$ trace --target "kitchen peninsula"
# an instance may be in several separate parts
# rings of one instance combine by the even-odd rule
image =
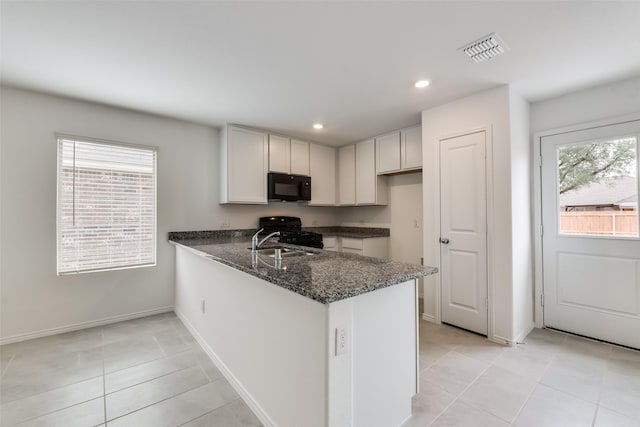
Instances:
[[[254,230],[170,233],[169,238],[176,246],[176,294],[175,311],[223,373],[266,426],[319,427],[348,426],[385,427],[398,426],[411,415],[411,398],[417,391],[417,278],[435,273],[437,269],[350,254],[278,244],[283,252],[282,262],[274,258],[273,244],[266,244],[258,256],[252,256],[250,240]]]

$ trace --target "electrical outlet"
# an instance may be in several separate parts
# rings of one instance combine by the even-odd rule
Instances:
[[[229,221],[223,221],[221,224],[221,228],[230,228],[230,225]]]
[[[346,328],[335,328],[335,356],[339,356],[347,353],[347,333]]]
[[[206,312],[206,303],[204,299],[202,299],[201,302],[201,310],[203,314]]]

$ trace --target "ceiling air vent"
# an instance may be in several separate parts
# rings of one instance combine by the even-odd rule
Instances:
[[[492,33],[462,47],[458,50],[464,54],[476,63],[482,62],[493,58],[494,57],[507,51],[508,47],[502,39],[496,33]]]

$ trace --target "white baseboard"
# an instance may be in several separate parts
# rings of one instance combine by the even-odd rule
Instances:
[[[85,329],[119,322],[163,313],[172,312],[174,308],[173,306],[168,306],[156,309],[148,310],[128,314],[110,317],[97,320],[78,323],[66,326],[42,330],[39,331],[5,337],[0,338],[0,345],[8,344],[48,336]]]
[[[422,313],[422,319],[429,322],[436,323],[435,316],[424,313]]]
[[[211,348],[186,317],[179,310],[175,309],[176,314],[210,358],[214,364],[254,413],[265,427],[277,427],[277,425],[268,415],[261,406],[247,390]]]
[[[526,326],[520,334],[516,337],[515,341],[516,345],[518,343],[522,343],[528,334],[536,327],[534,322],[531,322],[530,324]]]

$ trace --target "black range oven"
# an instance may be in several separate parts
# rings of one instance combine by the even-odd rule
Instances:
[[[286,243],[323,249],[323,243],[322,234],[313,232],[301,231],[301,220],[299,217],[279,216],[272,216],[270,217],[261,217],[259,221],[259,228],[265,229],[260,233],[266,235],[276,231],[280,232],[279,242]]]

